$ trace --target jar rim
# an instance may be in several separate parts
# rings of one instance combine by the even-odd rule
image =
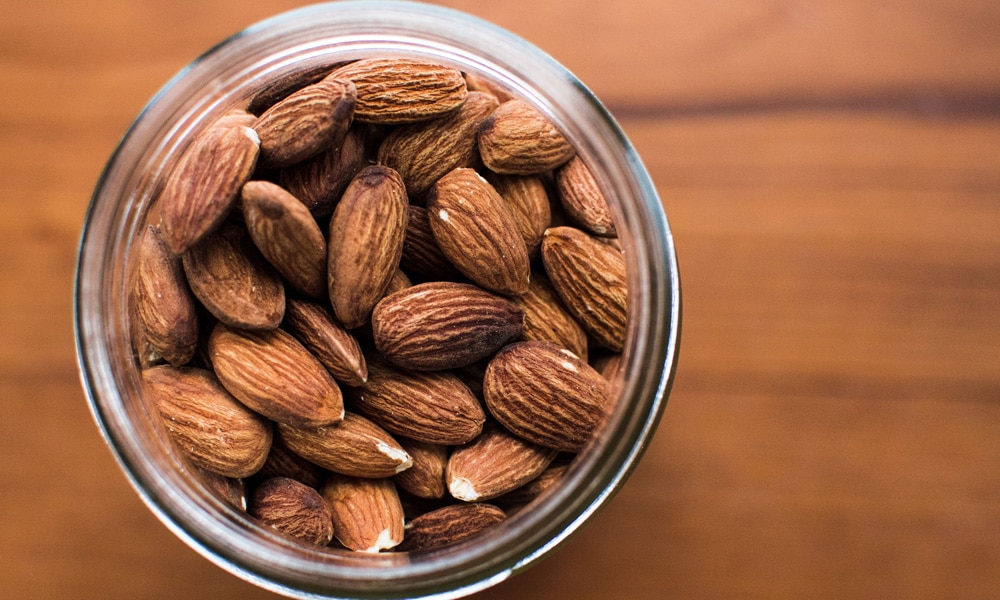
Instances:
[[[146,104],[116,148],[97,183],[81,234],[74,294],[74,313],[78,362],[92,413],[106,441],[140,497],[170,530],[215,564],[262,587],[297,597],[458,597],[489,587],[531,564],[563,542],[619,489],[647,446],[661,416],[677,364],[680,323],[680,286],[674,243],[658,194],[638,155],[609,112],[577,78],[537,47],[494,24],[452,9],[401,0],[348,0],[302,7],[259,22],[221,42],[180,71]],[[611,201],[625,225],[631,309],[629,338],[621,404],[602,431],[604,447],[616,452],[598,452],[594,441],[567,480],[534,509],[499,526],[495,535],[409,560],[389,555],[327,558],[249,526],[248,520],[182,476],[183,464],[174,473],[148,460],[147,444],[164,443],[132,427],[142,408],[128,402],[139,393],[136,376],[112,356],[115,344],[129,343],[124,324],[109,317],[127,296],[124,258],[151,199],[134,191],[159,176],[159,171],[135,172],[143,162],[170,154],[208,115],[231,99],[231,86],[246,85],[246,71],[274,73],[307,55],[311,60],[400,51],[430,56],[492,75],[553,117],[584,157],[603,168],[596,174],[613,193]],[[261,562],[261,540],[287,554],[269,565]],[[378,574],[369,567],[377,561]]]

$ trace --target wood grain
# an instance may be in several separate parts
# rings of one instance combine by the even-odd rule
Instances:
[[[606,509],[551,557],[477,598],[992,598],[1000,585],[1000,88],[1000,4],[983,0],[919,0],[743,3],[640,0],[625,3],[554,0],[534,2],[456,0],[439,3],[466,10],[528,38],[580,76],[617,116],[656,180],[678,245],[685,306],[680,368],[660,429],[637,471]],[[133,492],[93,425],[75,370],[71,301],[76,246],[89,195],[108,156],[134,116],[161,85],[197,55],[248,24],[294,6],[294,2],[58,0],[43,4],[0,0],[0,256],[0,391],[4,412],[0,424],[0,586],[10,598],[274,598],[201,559],[160,524]]]

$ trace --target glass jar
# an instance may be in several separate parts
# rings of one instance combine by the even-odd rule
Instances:
[[[360,0],[314,5],[268,19],[222,42],[177,74],[140,113],[111,157],[96,187],[82,233],[75,293],[76,338],[82,379],[96,422],[125,473],[148,507],[175,533],[199,553],[234,574],[273,591],[299,598],[452,598],[475,592],[500,582],[554,549],[593,515],[619,489],[648,444],[662,412],[676,367],[680,312],[679,278],[672,236],[657,193],[639,157],[607,111],[580,81],[535,46],[489,23],[452,10],[415,3]],[[386,55],[422,58],[482,75],[531,102],[554,121],[593,170],[614,212],[629,272],[629,331],[616,385],[620,395],[616,408],[598,434],[574,460],[560,484],[503,523],[470,540],[434,551],[364,555],[306,547],[261,527],[206,487],[173,448],[153,409],[142,397],[139,373],[131,352],[127,300],[135,260],[133,248],[165,175],[170,172],[184,143],[235,105],[242,105],[267,82],[297,69],[344,60]]]

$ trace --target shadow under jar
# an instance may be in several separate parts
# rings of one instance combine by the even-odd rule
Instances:
[[[676,367],[680,318],[679,278],[672,237],[657,193],[641,161],[614,120],[579,80],[538,49],[508,32],[462,13],[416,3],[359,1],[313,5],[265,20],[219,44],[173,77],[136,118],[109,161],[94,193],[81,238],[75,295],[76,336],[81,375],[96,422],[125,473],[145,503],[175,534],[215,564],[266,589],[299,598],[374,598],[459,597],[495,585],[551,551],[588,520],[620,488],[649,443],[663,409]],[[334,547],[310,547],[263,526],[203,482],[173,443],[143,385],[140,364],[133,350],[129,306],[141,233],[155,215],[158,196],[189,141],[232,109],[245,106],[267,85],[296,72],[372,57],[406,57],[457,68],[526,101],[552,121],[590,169],[612,212],[628,273],[628,325],[620,363],[612,379],[613,408],[588,443],[574,455],[556,485],[502,522],[471,538],[439,549],[408,552],[356,553]]]

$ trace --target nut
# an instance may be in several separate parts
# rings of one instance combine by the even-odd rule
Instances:
[[[322,494],[330,505],[336,538],[348,549],[371,553],[391,549],[398,545],[404,538],[404,519],[402,506],[392,479],[364,479],[332,475],[323,487]]]
[[[329,505],[317,491],[295,480],[283,477],[275,477],[264,481],[257,486],[249,500],[247,509],[248,513],[265,525],[312,545],[325,546],[332,540],[334,532],[332,512]]]

